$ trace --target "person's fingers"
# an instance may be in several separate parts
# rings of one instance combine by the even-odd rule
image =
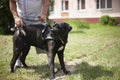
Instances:
[[[23,23],[21,19],[20,18],[16,18],[15,21],[15,25],[16,23],[17,27],[22,27],[23,25]]]
[[[46,17],[44,16],[40,16],[39,19],[41,22],[45,22],[46,21]]]

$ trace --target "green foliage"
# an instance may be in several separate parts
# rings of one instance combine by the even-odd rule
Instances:
[[[107,15],[103,15],[105,16],[101,16],[100,21],[101,24],[104,25],[116,26],[118,23],[117,18],[114,18]]]
[[[9,25],[13,24],[14,20],[13,22],[13,18],[9,8],[9,0],[1,0],[0,5],[0,18],[1,16],[0,21],[0,34],[9,34],[10,32],[9,28],[8,30],[8,25]]]
[[[89,29],[89,23],[85,21],[73,20],[66,20],[65,22],[70,24],[73,28],[73,30],[78,30],[84,28]]]
[[[101,16],[100,21],[101,24],[106,25],[108,24],[109,20],[110,17],[107,15],[103,15],[105,16]]]
[[[112,26],[116,26],[118,23],[117,19],[112,17],[109,19],[108,25]]]

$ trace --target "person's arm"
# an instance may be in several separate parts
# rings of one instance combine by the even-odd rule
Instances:
[[[10,9],[12,14],[15,21],[15,24],[19,27],[21,27],[23,25],[22,22],[22,21],[19,17],[17,11],[16,1],[14,0],[9,0]]]
[[[49,7],[50,0],[43,0],[43,9],[39,19],[40,19],[41,22],[45,22],[47,17],[47,14]]]

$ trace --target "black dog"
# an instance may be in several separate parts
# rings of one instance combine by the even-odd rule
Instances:
[[[34,25],[23,27],[21,28],[23,29],[20,29],[16,30],[13,36],[13,55],[10,65],[10,72],[14,72],[14,68],[16,61],[18,58],[19,56],[20,58],[21,63],[22,61],[23,67],[27,68],[28,67],[25,62],[26,57],[30,49],[30,46],[33,46],[38,47],[47,51],[48,52],[47,56],[48,54],[48,61],[50,70],[51,78],[51,79],[55,78],[54,67],[54,62],[55,56],[57,53],[60,62],[61,68],[65,74],[67,74],[70,72],[66,70],[64,60],[64,50],[67,42],[68,34],[71,30],[72,28],[69,24],[62,22],[58,23],[56,23],[54,24],[52,29],[46,28],[48,30],[45,30],[45,34],[42,33],[42,30],[47,26],[40,24],[42,25]],[[44,34],[44,38],[43,40],[43,36]]]

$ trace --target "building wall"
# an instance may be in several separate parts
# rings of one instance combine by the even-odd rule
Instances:
[[[86,9],[82,11],[78,11],[77,8],[77,0],[69,0],[69,10],[67,12],[63,12],[61,9],[61,0],[55,0],[54,10],[49,17],[50,19],[57,20],[73,19],[84,20],[88,20],[90,22],[94,21],[92,22],[94,23],[98,22],[98,19],[103,15],[108,15],[114,17],[120,18],[120,0],[112,0],[112,9],[104,10],[98,10],[96,7],[96,0],[86,0]]]

